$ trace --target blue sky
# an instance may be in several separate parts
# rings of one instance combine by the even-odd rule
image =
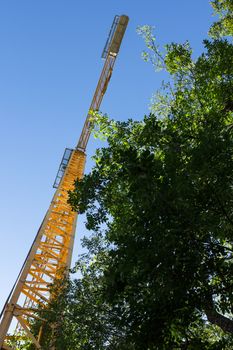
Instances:
[[[131,18],[108,89],[101,107],[101,111],[108,113],[111,117],[122,120],[129,118],[140,119],[149,112],[148,107],[152,93],[159,88],[163,75],[154,72],[152,67],[141,60],[140,54],[144,47],[143,40],[135,33],[138,25],[149,24],[155,26],[158,42],[162,45],[171,41],[182,42],[189,39],[196,57],[202,50],[202,39],[206,38],[208,29],[213,19],[209,0],[97,0],[80,1],[76,0],[0,0],[0,7],[0,154],[1,163],[0,182],[0,276],[1,280],[0,295],[0,308],[1,308],[13,284],[51,199],[54,191],[52,185],[65,147],[74,147],[79,136],[103,65],[101,55],[114,15],[126,14]],[[75,262],[80,251],[80,239],[85,231],[82,217],[79,221],[73,258]],[[90,139],[88,151],[88,160],[98,144],[96,140]],[[87,171],[91,165],[90,159],[87,163]]]

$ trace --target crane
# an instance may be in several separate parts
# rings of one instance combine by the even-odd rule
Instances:
[[[42,349],[40,343],[40,337],[33,334],[30,328],[30,320],[37,318],[36,310],[40,307],[46,307],[51,297],[50,288],[51,283],[67,274],[70,268],[77,220],[77,213],[73,211],[67,202],[68,198],[68,191],[73,190],[75,180],[83,177],[85,166],[86,156],[85,152],[91,131],[91,125],[92,111],[98,111],[102,100],[107,88],[120,47],[129,19],[125,14],[114,18],[106,44],[103,51],[102,57],[105,61],[83,128],[76,147],[73,149],[66,148],[54,183],[55,192],[47,212],[46,213],[15,283],[12,289],[0,315],[0,349],[5,350],[13,349],[7,343],[7,335],[13,319],[15,318],[27,337],[31,340],[36,349]]]

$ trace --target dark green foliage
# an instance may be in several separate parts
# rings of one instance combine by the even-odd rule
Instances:
[[[233,246],[233,83],[233,46],[229,38],[221,38],[222,34],[231,35],[233,5],[231,0],[217,0],[212,3],[220,15],[220,21],[211,28],[214,39],[204,41],[205,51],[194,63],[189,43],[167,45],[163,55],[159,51],[149,26],[144,26],[140,30],[152,55],[144,52],[144,58],[151,61],[159,68],[165,68],[172,78],[156,96],[152,109],[152,113],[141,121],[114,122],[101,115],[96,115],[96,133],[107,139],[108,146],[97,151],[95,157],[96,164],[91,173],[76,183],[76,190],[70,194],[70,202],[75,210],[87,214],[87,228],[93,231],[92,237],[83,241],[88,250],[76,267],[82,274],[82,278],[68,284],[67,288],[51,308],[57,318],[60,314],[57,330],[57,349],[161,350],[176,349],[202,350],[233,349],[233,323],[232,319],[233,291]]]

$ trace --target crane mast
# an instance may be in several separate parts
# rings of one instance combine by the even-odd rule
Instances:
[[[85,151],[91,131],[91,111],[98,111],[109,82],[117,55],[128,23],[128,17],[124,15],[120,16],[115,16],[102,56],[105,60],[104,66],[101,73],[79,140],[75,149],[66,149],[54,184],[56,190],[48,210],[37,233],[17,279],[7,300],[0,316],[0,349],[8,350],[12,349],[7,343],[7,336],[13,317],[17,320],[20,327],[35,346],[36,349],[41,349],[40,340],[37,336],[33,334],[30,328],[30,320],[37,318],[37,313],[38,306],[46,307],[51,297],[50,292],[50,286],[56,279],[61,278],[68,273],[71,263],[72,254],[77,218],[77,213],[73,211],[67,202],[68,198],[68,191],[74,190],[74,183],[77,178],[81,179],[84,173],[86,157]]]

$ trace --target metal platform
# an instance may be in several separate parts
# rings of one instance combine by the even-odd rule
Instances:
[[[64,154],[58,170],[53,186],[54,188],[58,188],[58,187],[63,176],[66,168],[68,164],[70,157],[73,151],[73,149],[66,148],[64,152]]]
[[[112,41],[112,39],[116,30],[117,26],[119,22],[120,16],[116,15],[114,18],[109,34],[105,45],[103,50],[101,58],[106,59],[110,46],[110,45]]]

